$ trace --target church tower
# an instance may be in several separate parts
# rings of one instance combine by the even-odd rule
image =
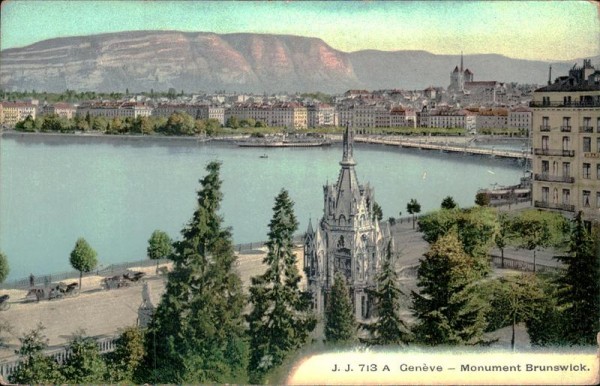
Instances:
[[[391,239],[389,229],[386,225],[382,231],[379,223],[373,216],[374,191],[368,184],[364,186],[359,184],[355,169],[356,163],[353,157],[353,133],[348,124],[343,137],[343,151],[337,183],[323,187],[324,199],[324,214],[314,230],[310,220],[305,238],[304,247],[304,267],[307,277],[309,290],[313,296],[313,307],[318,314],[324,314],[326,300],[336,274],[341,273],[350,288],[357,321],[369,318],[372,312],[372,304],[365,289],[374,286],[375,277],[380,267],[387,243]]]

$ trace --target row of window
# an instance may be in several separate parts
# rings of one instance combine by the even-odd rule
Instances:
[[[542,187],[542,202],[548,203],[559,204],[559,191],[557,187],[552,190],[552,201],[550,201],[550,187]],[[581,205],[585,208],[590,208],[592,199],[592,192],[588,190],[582,190],[582,201]],[[562,189],[562,192],[560,200],[560,204],[565,205],[571,205],[570,189]],[[600,192],[596,192],[596,198],[595,207],[600,209]]]
[[[582,149],[584,153],[592,152],[592,137],[582,137]],[[570,150],[570,146],[571,140],[569,136],[562,136],[562,150]],[[549,144],[550,140],[549,136],[542,136],[542,149],[549,149]],[[596,152],[600,153],[600,136],[596,140]]]
[[[592,163],[582,163],[582,179],[592,179]],[[571,162],[562,162],[562,177],[571,177]],[[550,175],[550,162],[543,159],[541,172],[545,175]],[[553,161],[552,175],[558,176],[559,164],[557,161]],[[596,163],[596,179],[600,180],[600,163]]]
[[[582,127],[591,127],[592,125],[592,118],[590,117],[583,117]],[[571,117],[566,117],[566,116],[562,118],[562,127],[571,127]],[[549,117],[543,115],[542,120],[542,126],[544,127],[548,127],[550,126],[549,121]],[[596,127],[600,129],[600,117],[598,117],[596,123]]]

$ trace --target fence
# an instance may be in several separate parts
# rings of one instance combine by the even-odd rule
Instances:
[[[536,263],[534,267],[534,262],[529,262],[511,258],[504,257],[504,261],[503,266],[508,269],[513,269],[521,271],[536,272],[554,272],[559,271],[564,268],[560,266],[552,266]],[[502,260],[501,256],[495,255],[491,255],[492,261],[497,267],[502,267]]]
[[[83,273],[83,277],[95,276],[99,275],[106,276],[134,267],[148,267],[169,262],[171,260],[165,259],[153,260],[147,259],[135,261],[113,264],[100,268],[88,273]],[[79,277],[79,271],[73,270],[58,273],[36,276],[34,278],[34,286],[41,285],[46,285],[54,281],[59,281]],[[0,284],[0,289],[26,289],[30,287],[30,277],[10,281]],[[234,251],[239,252],[253,250],[264,247],[266,240],[257,242],[238,244],[234,245]],[[303,234],[294,235],[293,241],[296,245],[303,243]]]
[[[116,347],[116,342],[120,336],[113,336],[111,337],[105,337],[96,340],[99,348],[99,352],[102,354],[108,353],[114,351]],[[61,364],[65,363],[71,354],[67,345],[60,348],[52,350],[46,352],[46,355],[58,363]],[[0,364],[0,375],[6,380],[18,368],[20,361],[19,359],[15,359]]]

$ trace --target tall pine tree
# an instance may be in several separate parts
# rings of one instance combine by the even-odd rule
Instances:
[[[452,345],[476,343],[480,342],[486,324],[484,319],[483,306],[474,294],[473,287],[468,287],[481,275],[473,268],[475,259],[465,253],[455,231],[439,238],[431,245],[430,249],[421,260],[418,270],[418,284],[421,293],[412,292],[414,315],[418,318],[418,322],[413,329],[417,342],[426,345]]]
[[[218,213],[222,196],[219,175],[220,163],[212,162],[207,165],[208,174],[200,181],[202,188],[198,193],[198,206],[190,222],[182,231],[183,240],[175,244],[174,267],[168,278],[166,289],[146,335],[146,354],[142,373],[137,375],[140,381],[159,383],[219,383],[244,382],[245,356],[246,344],[244,340],[243,311],[245,303],[240,279],[234,268],[236,257],[233,250],[230,230],[223,227],[223,219]]]
[[[562,330],[563,342],[573,345],[594,345],[596,341],[596,335],[600,328],[598,316],[600,312],[600,280],[599,259],[594,241],[587,229],[582,218],[582,212],[579,212],[573,221],[568,254],[557,258],[567,265],[567,269],[558,281],[559,287],[558,303],[560,308],[564,309],[562,319],[564,326]]]
[[[326,320],[325,325],[325,341],[328,343],[345,343],[355,341],[357,326],[349,291],[345,278],[339,273],[335,275],[334,282],[329,295],[326,308],[325,315]]]
[[[363,341],[371,345],[387,345],[407,343],[411,340],[409,329],[401,318],[399,314],[402,292],[399,287],[397,275],[394,268],[394,264],[391,251],[391,242],[388,244],[386,257],[383,263],[381,271],[376,278],[377,288],[368,292],[375,302],[377,317],[375,322],[361,325],[362,327],[369,332],[369,337]]]
[[[253,278],[250,290],[250,302],[253,309],[248,316],[251,354],[248,370],[251,383],[262,383],[266,373],[282,363],[287,354],[303,345],[316,324],[316,319],[310,313],[310,298],[308,294],[301,291],[299,285],[301,278],[297,265],[297,257],[293,252],[293,237],[298,225],[293,210],[293,203],[290,199],[286,190],[282,190],[275,200],[274,213],[270,223],[267,244],[268,252],[263,261],[267,268],[264,274]]]

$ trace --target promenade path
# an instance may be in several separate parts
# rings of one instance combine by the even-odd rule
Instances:
[[[12,332],[4,335],[8,347],[0,349],[0,361],[7,361],[15,358],[14,350],[20,346],[18,338],[41,323],[45,328],[44,332],[51,348],[64,346],[76,332],[84,330],[86,335],[94,337],[114,336],[124,327],[136,325],[137,319],[137,311],[142,301],[142,284],[119,289],[105,290],[100,288],[101,277],[94,276],[83,279],[83,292],[77,297],[51,301],[23,302],[26,292],[22,290],[2,290],[11,295],[11,308],[0,313],[0,322],[9,323]],[[397,266],[402,289],[406,295],[416,288],[416,268],[419,260],[427,250],[428,246],[420,233],[412,229],[412,223],[405,218],[402,223],[398,223],[392,230],[398,251]],[[261,263],[267,249],[263,248],[240,253],[238,269],[246,289],[250,284],[250,278],[264,272],[265,266]],[[146,271],[153,303],[157,305],[165,287],[165,276],[155,275],[155,267],[131,268],[131,270]],[[507,249],[504,256],[521,259],[532,259],[532,251]],[[551,251],[538,252],[537,260],[539,264],[554,264]],[[494,269],[493,277],[517,272],[515,271]],[[296,248],[300,270],[303,263],[302,248]],[[501,337],[502,345],[510,341],[508,332],[505,337]],[[526,333],[520,340],[526,342]],[[406,316],[410,316],[407,309]]]

